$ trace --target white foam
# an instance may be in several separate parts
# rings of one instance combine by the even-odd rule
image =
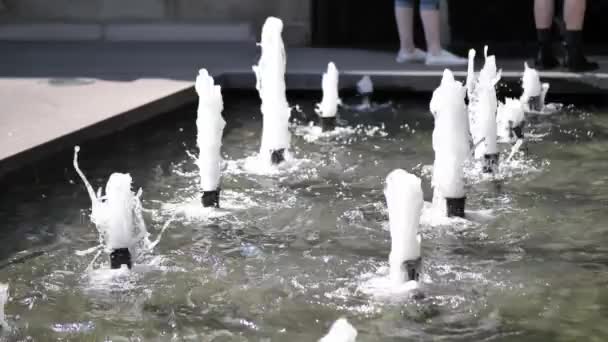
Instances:
[[[323,74],[322,83],[323,97],[321,103],[318,103],[315,110],[320,117],[335,117],[338,109],[338,104],[340,103],[338,87],[339,79],[339,72],[334,63],[330,61],[326,73]]]
[[[332,324],[331,328],[327,335],[320,339],[319,342],[355,342],[358,333],[356,329],[344,318],[340,318]]]
[[[271,151],[283,149],[287,152],[290,143],[291,135],[289,131],[289,121],[291,110],[286,98],[285,72],[286,66],[286,55],[283,41],[281,36],[283,28],[283,23],[279,18],[269,17],[264,24],[262,31],[262,38],[260,44],[262,52],[258,65],[253,66],[253,70],[256,76],[256,88],[262,101],[261,110],[263,117],[263,129],[260,155],[270,158]]]
[[[363,280],[357,289],[361,292],[374,298],[380,300],[400,300],[410,295],[415,290],[420,288],[419,282],[411,280],[400,283],[395,283],[390,275],[389,267],[380,267],[376,273],[362,275]]]
[[[386,198],[388,208],[391,239],[391,251],[389,257],[390,273],[390,277],[393,283],[398,284],[404,283],[407,279],[407,275],[402,266],[405,261],[419,259],[421,254],[421,237],[419,233],[419,223],[423,202],[423,194],[421,186],[421,181],[417,176],[410,174],[403,170],[398,169],[391,172],[387,177],[384,193]]]
[[[221,93],[221,87],[214,84],[214,80],[205,69],[201,69],[195,83],[195,88],[199,98],[196,123],[197,127],[197,145],[199,149],[199,155],[197,159],[200,175],[200,183],[202,191],[214,191],[219,189],[221,174],[221,150],[223,130],[226,124],[221,114],[223,110],[223,101]]]

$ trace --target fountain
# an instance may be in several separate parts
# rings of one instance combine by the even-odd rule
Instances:
[[[495,87],[501,77],[501,71],[497,71],[495,56],[487,56],[488,47],[486,46],[484,51],[485,59],[485,63],[474,86],[470,85],[468,87],[472,92],[469,104],[469,114],[470,128],[475,148],[475,159],[484,159],[483,173],[493,173],[497,172],[498,162],[498,158],[496,124],[496,115],[498,103]]]
[[[528,111],[542,112],[544,105],[544,99],[549,88],[549,84],[541,84],[540,77],[537,70],[529,67],[526,61],[524,64],[525,69],[522,80],[523,93],[520,100]]]
[[[110,255],[111,269],[118,269],[125,265],[131,269],[133,256],[139,244],[143,243],[148,248],[148,235],[142,215],[142,208],[140,200],[142,193],[141,188],[136,194],[131,191],[132,179],[130,174],[112,173],[106,185],[105,195],[101,195],[101,188],[95,193],[92,187],[79,167],[77,159],[80,148],[76,146],[74,150],[73,166],[85,185],[92,203],[92,212],[90,217],[99,233],[100,243]]]
[[[443,215],[450,217],[464,217],[466,199],[464,185],[464,163],[470,153],[470,145],[467,110],[464,100],[466,95],[466,89],[461,83],[456,81],[451,71],[446,68],[440,85],[434,92],[430,104],[430,108],[435,120],[435,127],[433,133],[433,148],[435,152],[435,159],[433,170],[432,184],[434,189],[433,200],[433,207]]]
[[[269,17],[263,25],[261,42],[257,45],[261,46],[261,55],[258,65],[253,66],[253,70],[256,76],[256,88],[261,99],[261,110],[263,117],[263,129],[260,153],[260,158],[267,160],[276,165],[284,161],[288,153],[290,142],[289,121],[291,110],[286,98],[285,72],[286,68],[286,55],[283,41],[281,35],[283,28],[283,23],[279,18]]]
[[[196,122],[197,128],[197,145],[199,149],[199,156],[197,162],[200,172],[200,183],[202,191],[202,201],[203,207],[219,207],[220,189],[221,150],[223,129],[226,123],[222,117],[223,103],[220,86],[214,84],[214,80],[205,69],[201,69],[195,83],[195,88],[199,98],[199,103]]]
[[[9,288],[8,284],[0,283],[0,327],[4,330],[8,330],[9,328],[7,321],[6,323],[4,307],[6,302],[8,301],[9,292]]]
[[[417,176],[410,174],[403,170],[398,169],[391,172],[387,177],[384,193],[386,198],[388,208],[391,239],[391,251],[389,257],[389,279],[394,286],[400,286],[410,282],[417,284],[421,270],[421,237],[419,233],[419,223],[423,202],[423,194],[421,186],[421,181]]]
[[[501,141],[514,143],[519,139],[523,139],[523,128],[525,124],[524,107],[519,99],[506,98],[504,103],[500,102],[497,111],[497,134]]]
[[[323,97],[321,103],[318,103],[315,110],[320,118],[320,122],[323,132],[335,130],[336,124],[336,115],[340,101],[338,92],[339,72],[334,63],[331,61],[328,65],[327,72],[323,74],[322,83]]]
[[[358,333],[356,329],[344,318],[340,318],[332,324],[331,328],[327,335],[320,339],[319,342],[355,342]]]

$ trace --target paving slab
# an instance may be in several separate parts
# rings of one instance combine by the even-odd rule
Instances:
[[[0,176],[61,149],[123,128],[196,101],[196,95],[192,88],[198,69],[206,67],[225,89],[254,89],[255,80],[250,67],[258,61],[259,49],[252,43],[225,43],[65,42],[0,42]],[[288,48],[287,87],[296,90],[320,90],[322,75],[329,61],[334,61],[341,71],[340,88],[352,88],[362,75],[371,75],[378,90],[388,89],[409,92],[430,92],[439,84],[443,68],[412,64],[403,65],[395,63],[393,52],[345,49]],[[541,77],[551,83],[551,94],[605,94],[608,90],[608,59],[600,58],[601,70],[595,73],[575,74],[561,71],[541,72]],[[499,60],[498,65],[503,68],[503,78],[513,83],[520,79],[524,60]],[[465,67],[454,68],[456,76],[463,80],[466,75]]]

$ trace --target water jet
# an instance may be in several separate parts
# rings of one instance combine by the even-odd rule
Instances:
[[[214,207],[219,208],[220,195],[221,167],[221,151],[223,130],[226,123],[222,116],[223,106],[223,100],[220,86],[214,84],[214,80],[205,69],[201,69],[195,83],[195,89],[199,97],[199,101],[196,124],[197,128],[197,145],[199,149],[199,155],[197,161],[200,177],[200,183],[202,191],[202,195],[201,199],[203,207]]]
[[[328,65],[327,71],[323,74],[322,81],[322,86],[323,94],[322,101],[316,105],[315,111],[319,116],[319,122],[323,132],[332,131],[336,128],[336,115],[340,101],[338,93],[339,72],[334,63],[330,62]]]
[[[467,112],[465,103],[466,89],[461,83],[456,81],[451,71],[446,69],[439,87],[434,91],[430,105],[430,110],[434,117],[435,125],[433,132],[433,149],[435,153],[435,159],[433,168],[432,185],[434,190],[433,197],[433,207],[443,215],[464,217],[465,194],[464,173],[464,163],[470,153],[470,143]]]
[[[291,110],[286,98],[285,72],[286,66],[286,55],[282,36],[283,22],[275,17],[268,17],[263,26],[261,41],[258,45],[261,47],[261,56],[258,64],[252,67],[256,77],[256,87],[262,103],[261,110],[263,117],[263,128],[260,152],[260,157],[275,165],[283,162],[288,152],[291,136],[289,129],[289,121]]]

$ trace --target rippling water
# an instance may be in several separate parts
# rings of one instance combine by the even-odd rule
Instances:
[[[95,228],[88,222],[89,197],[70,165],[71,149],[36,167],[37,177],[22,176],[4,187],[0,200],[0,282],[9,282],[11,299],[5,307],[11,332],[3,331],[1,340],[44,340],[183,341],[317,341],[337,318],[344,316],[359,330],[359,341],[608,341],[608,226],[608,116],[571,110],[554,116],[532,119],[530,129],[536,138],[529,143],[529,153],[504,166],[496,180],[479,178],[474,165],[468,165],[468,210],[473,212],[471,221],[454,221],[422,226],[425,300],[402,298],[379,299],[361,292],[360,285],[387,265],[389,242],[383,193],[384,177],[395,168],[403,168],[422,177],[427,202],[431,199],[429,166],[434,158],[431,145],[432,118],[427,112],[427,99],[398,102],[375,113],[342,112],[342,119],[352,128],[332,138],[307,136],[305,116],[312,117],[312,100],[306,97],[291,99],[302,106],[292,142],[297,168],[269,176],[248,173],[241,165],[258,151],[261,128],[258,101],[254,95],[235,94],[226,98],[226,127],[223,151],[227,164],[223,180],[222,211],[212,212],[199,209],[196,167],[185,151],[195,152],[194,109],[189,109],[99,141],[82,145],[80,164],[95,187],[104,185],[111,172],[129,172],[144,191],[143,202],[148,230],[154,235],[173,217],[158,247],[140,259],[133,272],[107,272],[107,256],[102,256],[92,272],[85,271],[93,256],[78,257],[74,252],[92,247],[98,242]]]

